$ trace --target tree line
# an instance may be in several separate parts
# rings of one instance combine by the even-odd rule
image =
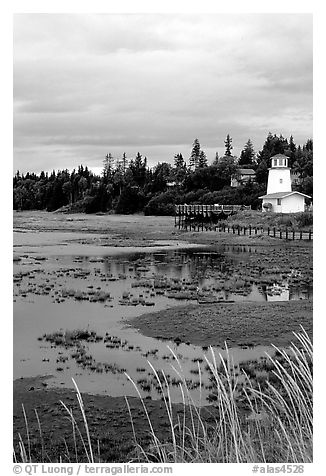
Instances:
[[[175,155],[173,164],[165,162],[159,163],[153,168],[148,167],[146,158],[138,152],[134,158],[127,158],[125,153],[119,158],[114,158],[111,153],[106,154],[101,175],[97,175],[82,165],[70,172],[66,170],[48,172],[21,174],[18,170],[13,179],[13,192],[14,210],[30,210],[34,209],[52,211],[60,209],[70,211],[91,213],[102,212],[122,213],[129,214],[139,212],[147,214],[173,214],[175,203],[230,204],[250,205],[256,209],[260,204],[259,196],[265,193],[271,156],[281,153],[288,156],[289,165],[297,175],[298,179],[294,189],[313,196],[313,141],[309,138],[304,145],[296,145],[292,136],[288,139],[269,132],[261,151],[256,153],[252,142],[249,138],[238,158],[232,154],[232,139],[228,133],[225,142],[225,154],[220,158],[217,152],[212,163],[208,164],[207,156],[198,139],[194,140],[189,157],[186,161],[180,152]],[[230,187],[231,177],[238,177],[240,168],[250,168],[256,171],[256,179],[236,188]]]

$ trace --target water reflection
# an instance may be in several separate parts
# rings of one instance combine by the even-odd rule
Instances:
[[[125,319],[148,312],[157,311],[199,300],[274,301],[312,298],[312,288],[303,283],[292,285],[281,271],[278,280],[274,272],[268,284],[261,283],[261,264],[258,271],[250,260],[251,255],[259,252],[253,247],[236,246],[223,248],[161,251],[133,253],[114,256],[54,256],[38,263],[30,255],[22,256],[21,262],[14,264],[15,275],[14,280],[14,377],[33,376],[41,374],[55,375],[50,384],[71,386],[71,376],[76,378],[82,391],[115,395],[134,395],[132,386],[123,373],[97,372],[95,363],[93,372],[79,365],[71,355],[72,350],[53,346],[48,342],[37,340],[41,335],[63,329],[92,329],[103,336],[107,334],[126,344],[108,347],[104,341],[85,344],[85,352],[90,354],[97,363],[114,363],[119,369],[126,369],[129,374],[143,385],[143,394],[161,398],[149,374],[148,359],[157,368],[163,369],[172,377],[171,364],[175,364],[167,347],[167,343],[179,358],[184,370],[186,378],[193,382],[194,390],[198,390],[197,360],[203,358],[203,349],[197,346],[167,342],[144,336],[131,327],[125,327]],[[248,359],[258,358],[269,348],[263,347],[244,349],[234,347],[231,352],[236,363]],[[107,293],[111,298],[103,302],[90,301],[95,292]],[[203,365],[203,395],[209,395],[209,381]],[[58,360],[68,358],[58,371]],[[177,388],[172,398],[178,402]],[[80,301],[77,296],[87,296]],[[146,307],[149,302],[154,307]]]

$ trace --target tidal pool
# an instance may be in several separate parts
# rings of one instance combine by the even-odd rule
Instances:
[[[221,301],[265,301],[312,298],[312,288],[301,276],[300,271],[289,268],[276,269],[275,264],[253,266],[251,257],[259,251],[254,247],[205,247],[196,245],[185,247],[185,243],[159,242],[145,248],[121,248],[92,245],[94,235],[80,236],[76,239],[74,234],[18,232],[16,236],[14,271],[14,378],[50,374],[49,385],[72,387],[72,376],[82,392],[106,394],[113,396],[135,395],[135,390],[124,371],[137,383],[142,395],[160,399],[160,390],[148,362],[165,372],[171,382],[172,398],[176,402],[182,400],[178,387],[179,377],[173,367],[185,377],[194,393],[194,398],[205,403],[211,388],[204,355],[211,359],[210,349],[183,343],[165,341],[143,336],[135,329],[126,324],[126,320],[147,312],[158,311],[190,302]],[[85,354],[92,357],[92,367],[83,365],[75,359],[76,348],[57,345],[44,338],[47,333],[87,328],[101,337],[97,342],[85,341],[81,343]],[[252,348],[233,347],[229,352],[236,366],[242,361],[259,359],[267,352],[274,353],[271,347],[257,346]],[[214,348],[215,353],[225,356],[224,349]]]

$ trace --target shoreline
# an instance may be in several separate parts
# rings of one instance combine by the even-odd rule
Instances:
[[[180,241],[200,245],[227,245],[284,246],[297,248],[303,247],[312,248],[314,243],[304,240],[287,241],[265,235],[240,236],[217,231],[191,231],[179,230],[174,223],[174,217],[168,216],[122,215],[87,215],[83,214],[57,215],[53,212],[24,212],[14,213],[14,228],[18,234],[24,234],[23,231],[36,232],[84,233],[92,235],[92,244],[99,246],[126,247],[135,246],[143,248],[154,241]],[[101,240],[94,241],[94,237],[98,233]]]

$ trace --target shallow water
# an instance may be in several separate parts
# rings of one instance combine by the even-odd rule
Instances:
[[[228,290],[216,288],[216,282],[223,277],[230,281],[234,276],[236,265],[247,263],[251,254],[256,252],[255,247],[234,247],[212,248],[195,246],[186,248],[184,243],[160,242],[145,248],[125,248],[98,246],[99,235],[54,232],[15,232],[15,255],[22,259],[14,264],[14,378],[25,376],[52,375],[49,385],[72,387],[71,377],[75,379],[81,391],[95,393],[105,393],[113,396],[135,395],[135,390],[123,372],[123,369],[137,382],[144,387],[141,393],[158,399],[161,395],[154,381],[148,361],[157,369],[162,369],[172,378],[177,376],[172,367],[179,369],[177,360],[181,363],[184,376],[194,388],[195,398],[200,399],[197,359],[202,359],[210,352],[198,346],[165,341],[143,336],[135,329],[125,324],[126,319],[148,312],[158,311],[191,302],[196,303],[196,299],[181,300],[172,297],[171,288],[153,289],[153,282],[157,279],[201,292],[204,297],[242,301],[254,301],[303,299],[311,297],[311,289],[303,286],[294,288],[284,278],[275,291],[253,284],[237,293],[231,285]],[[110,349],[103,341],[85,343],[86,350],[97,363],[113,364],[113,370],[98,372],[82,368],[71,356],[74,349],[66,349],[37,338],[60,329],[69,330],[89,328],[104,337],[107,332],[112,338],[123,342]],[[253,348],[232,348],[230,352],[235,364],[242,361],[261,357],[266,351],[271,352],[271,348],[258,346]],[[110,294],[110,299],[103,302],[80,301],[69,295],[71,289],[87,293],[97,289]],[[199,363],[202,374],[201,397],[204,401],[209,393],[209,379],[204,361]],[[151,305],[128,305],[120,299],[128,294],[130,299],[140,299]],[[172,389],[173,401],[182,401],[175,380]],[[222,349],[215,348],[215,352],[225,354]],[[97,240],[96,246],[91,243],[93,239]],[[168,347],[175,353],[176,361]],[[56,362],[66,358],[66,362]]]

